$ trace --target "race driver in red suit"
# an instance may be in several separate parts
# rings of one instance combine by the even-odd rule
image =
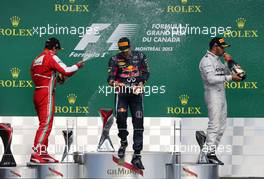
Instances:
[[[35,107],[39,120],[39,127],[36,133],[33,150],[30,161],[37,163],[57,163],[58,161],[48,154],[47,150],[48,144],[48,138],[50,134],[52,128],[54,113],[54,104],[55,88],[57,80],[60,83],[64,82],[65,78],[71,76],[79,69],[83,66],[83,62],[81,61],[72,66],[68,67],[56,56],[57,52],[62,49],[59,40],[55,38],[49,38],[46,42],[44,51],[37,57],[33,61],[31,67],[31,76],[33,81],[35,85],[34,98],[34,103]]]

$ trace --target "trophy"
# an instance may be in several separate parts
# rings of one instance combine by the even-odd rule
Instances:
[[[16,165],[16,163],[10,148],[12,140],[12,135],[13,131],[11,125],[8,123],[0,123],[0,135],[2,139],[4,146],[4,153],[2,159],[0,163],[0,167],[15,167]]]
[[[73,130],[71,129],[66,129],[68,130],[64,130],[62,131],[65,142],[65,146],[64,151],[63,153],[61,162],[63,162],[67,155],[68,155],[70,148],[70,147],[73,142]]]
[[[114,152],[115,150],[112,143],[110,138],[109,136],[109,132],[114,120],[113,111],[112,109],[100,109],[99,112],[100,115],[103,123],[103,128],[100,140],[98,146],[97,151],[102,152],[104,152],[109,151]]]
[[[207,163],[207,161],[206,154],[202,151],[203,149],[203,147],[206,141],[206,135],[204,131],[196,131],[196,138],[197,142],[200,147],[200,153],[198,157],[198,163],[201,164]]]

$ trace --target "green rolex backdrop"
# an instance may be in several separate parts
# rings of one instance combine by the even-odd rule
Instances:
[[[144,102],[145,116],[180,117],[202,117],[207,116],[207,110],[204,102],[203,87],[198,66],[200,60],[208,48],[208,44],[211,38],[217,36],[223,36],[232,47],[226,50],[247,72],[247,79],[242,82],[232,82],[226,83],[228,106],[228,116],[233,117],[264,117],[263,102],[264,98],[263,83],[263,72],[264,60],[263,49],[264,39],[263,35],[264,1],[256,0],[224,0],[220,1],[216,0],[106,0],[29,0],[25,1],[17,0],[2,0],[0,8],[0,60],[0,95],[1,99],[0,116],[35,116],[32,98],[34,87],[30,75],[30,67],[32,60],[42,52],[45,40],[50,37],[55,37],[59,39],[64,50],[59,52],[58,56],[69,66],[84,58],[89,58],[84,68],[79,71],[63,85],[56,85],[56,115],[69,116],[98,116],[98,108],[114,108],[114,97],[113,90],[107,86],[107,67],[109,58],[118,52],[116,43],[119,38],[125,36],[130,38],[133,48],[146,54],[150,68],[150,79],[146,85]]]

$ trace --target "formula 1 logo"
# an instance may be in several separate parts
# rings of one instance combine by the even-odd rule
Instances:
[[[90,26],[91,28],[90,27],[91,30],[87,31],[85,35],[82,38],[74,49],[74,50],[79,51],[86,50],[90,50],[85,48],[90,44],[95,43],[97,43],[102,35],[102,32],[108,29],[111,25],[112,24],[106,23],[95,23]],[[106,42],[106,43],[111,44],[109,48],[108,47],[108,51],[118,50],[117,43],[118,40],[122,37],[126,37],[130,38],[135,34],[136,30],[137,24],[119,24],[115,29]],[[94,29],[96,29],[97,30],[92,30]]]

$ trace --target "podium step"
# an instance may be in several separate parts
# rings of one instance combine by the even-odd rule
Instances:
[[[166,173],[165,164],[172,162],[173,156],[172,158],[172,153],[168,152],[142,152],[142,160],[144,167],[145,165],[145,170],[139,170],[132,166],[131,161],[133,154],[132,152],[127,152],[124,160],[119,159],[116,153],[109,152],[107,153],[103,152],[99,153],[98,152],[90,153],[84,153],[84,178],[116,179],[120,178],[125,179],[138,179],[142,178],[147,179],[166,179]]]
[[[218,165],[210,164],[197,164],[187,163],[185,164],[166,164],[166,178],[169,179],[219,179],[218,172]]]
[[[109,152],[89,152],[79,156],[81,158],[80,163],[58,163],[44,164],[28,163],[28,166],[8,167],[0,167],[0,178],[4,178],[9,179],[13,178],[38,179],[53,179],[60,178],[75,179],[79,178],[92,179],[219,179],[218,174],[218,166],[211,164],[193,164],[189,163],[181,164],[176,164],[180,157],[177,153],[163,152],[146,152],[142,153],[142,161],[145,167],[145,170],[140,170],[134,167],[131,163],[133,153],[127,152],[124,160],[120,160],[117,156],[116,151],[115,153]]]
[[[28,167],[30,168],[34,168],[35,169],[37,173],[36,178],[41,179],[51,179],[62,178],[73,179],[80,178],[80,175],[82,175],[80,168],[82,166],[75,163],[60,163],[42,164],[28,163]]]
[[[20,166],[16,167],[0,167],[0,178],[7,179],[21,178],[26,179],[33,179],[37,178],[37,170],[33,168],[29,168],[26,166]]]

